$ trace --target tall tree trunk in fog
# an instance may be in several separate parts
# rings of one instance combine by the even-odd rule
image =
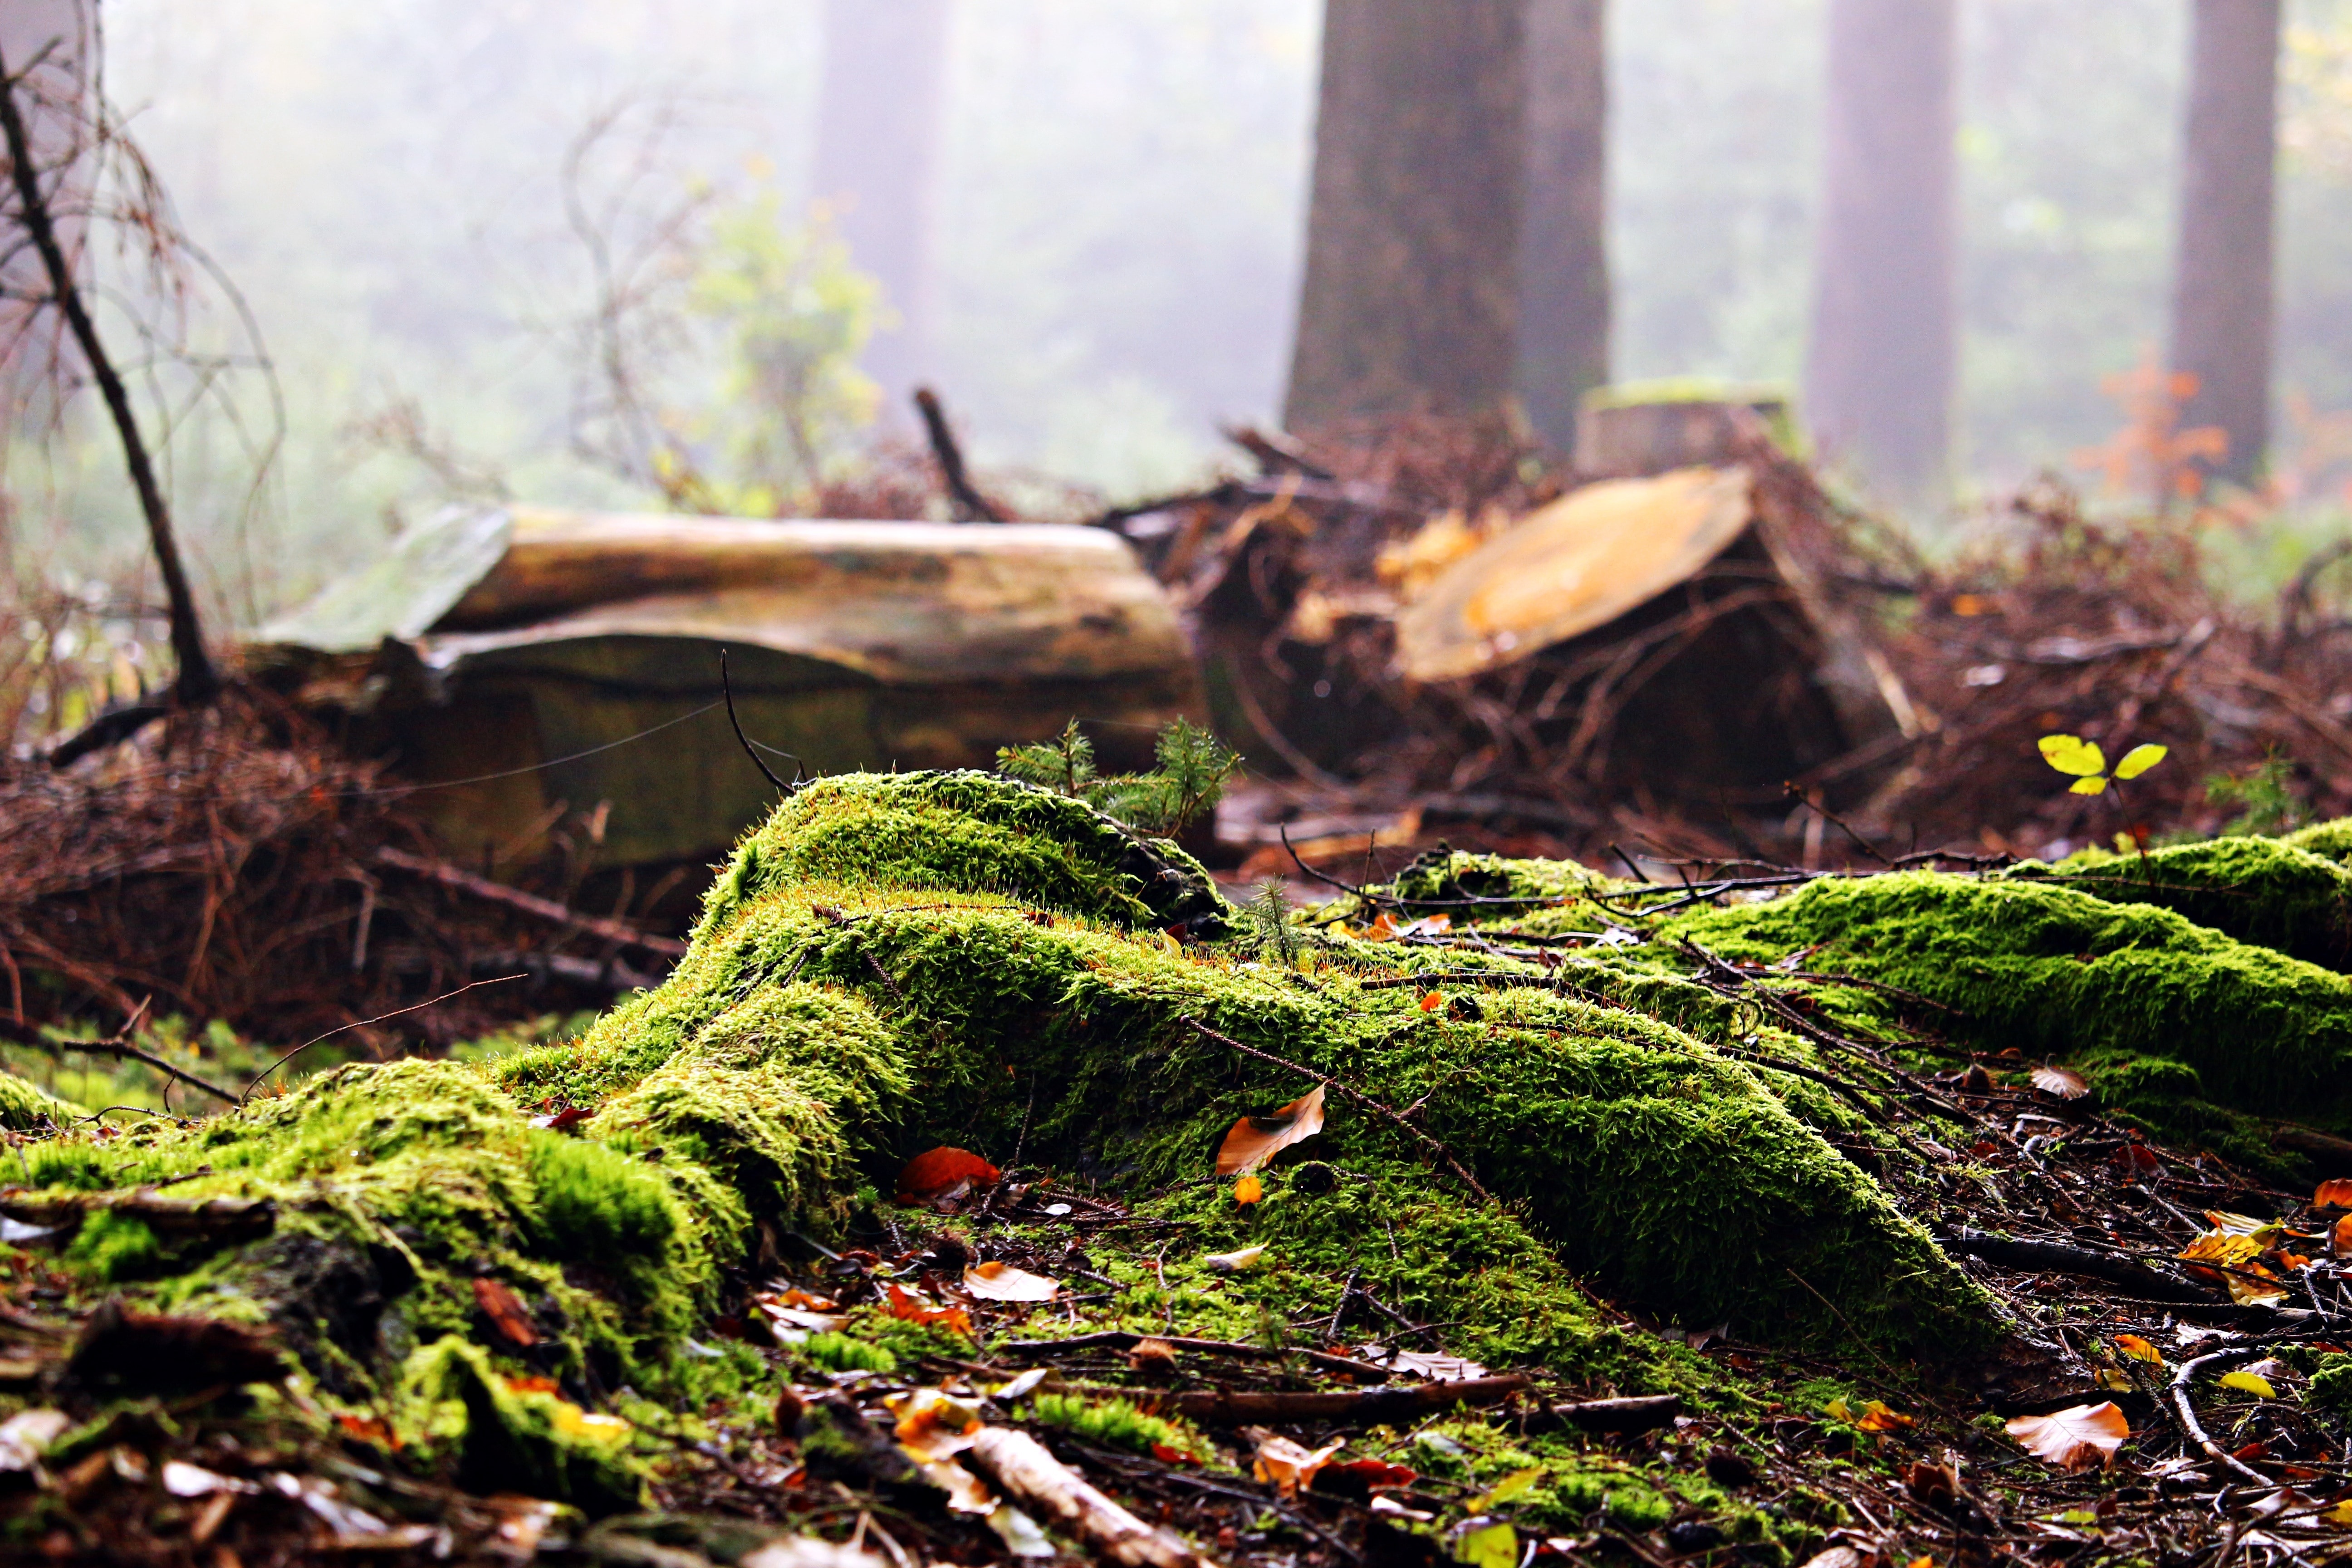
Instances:
[[[1954,0],[1831,0],[1823,196],[1818,229],[1816,293],[1806,374],[1809,422],[1832,456],[1852,461],[1867,479],[1890,493],[1918,499],[1933,493],[1946,468],[1955,360],[1955,268],[1956,11]]]
[[[932,252],[950,0],[827,0],[814,195],[830,206],[856,266],[878,279],[896,323],[879,331],[865,354],[865,368],[882,385],[890,408],[904,418],[911,388],[929,375],[935,303]]]
[[[1612,304],[1605,235],[1607,181],[1606,0],[1528,0],[1526,23],[1528,163],[1521,253],[1518,388],[1530,421],[1543,439],[1562,451],[1572,447],[1578,403],[1583,394],[1608,382]]]
[[[1305,276],[1285,416],[1299,429],[1350,416],[1416,409],[1467,414],[1503,405],[1515,388],[1524,150],[1525,0],[1327,0]]]
[[[2195,0],[2173,313],[2173,368],[2195,374],[2200,384],[2183,414],[2185,426],[2219,426],[2228,437],[2226,455],[2209,468],[2214,475],[2246,484],[2260,472],[2266,446],[2273,314],[2273,255],[2277,58],[2280,42],[2282,0]]]

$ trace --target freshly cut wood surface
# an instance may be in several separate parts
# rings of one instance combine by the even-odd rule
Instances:
[[[1744,468],[1683,469],[1654,479],[1617,480],[1585,486],[1531,513],[1519,523],[1448,567],[1398,616],[1396,664],[1401,674],[1416,681],[1458,679],[1512,663],[1618,617],[1696,574],[1734,541],[1750,522],[1749,476]]]

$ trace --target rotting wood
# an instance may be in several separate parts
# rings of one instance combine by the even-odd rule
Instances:
[[[1075,1532],[1098,1552],[1129,1568],[1214,1568],[1214,1562],[1191,1548],[1171,1531],[1149,1524],[1116,1502],[1062,1463],[1036,1439],[1014,1428],[990,1426],[976,1434],[970,1454],[1007,1492]]]

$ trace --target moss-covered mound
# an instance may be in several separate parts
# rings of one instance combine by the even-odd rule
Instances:
[[[831,1239],[912,1152],[946,1142],[1065,1170],[1164,1204],[1173,1239],[1157,1269],[1182,1280],[1239,1221],[1205,1201],[1213,1152],[1230,1124],[1336,1080],[1314,1156],[1332,1172],[1320,1186],[1284,1184],[1251,1223],[1296,1258],[1233,1294],[1318,1290],[1350,1251],[1391,1298],[1443,1300],[1488,1356],[1623,1362],[1628,1350],[1570,1280],[1580,1275],[1630,1305],[1761,1339],[1865,1335],[1921,1358],[1968,1354],[2000,1331],[1990,1302],[1822,1132],[1898,1157],[1900,1150],[1820,1086],[1718,1052],[1733,1033],[1723,1002],[1674,976],[1581,963],[1558,976],[1529,964],[1321,937],[1301,967],[1268,964],[1190,858],[1060,796],[975,773],[834,778],[799,792],[747,839],[711,892],[689,952],[666,985],[624,1003],[579,1040],[481,1065],[423,1061],[343,1068],[189,1129],[151,1121],[104,1142],[76,1132],[29,1147],[31,1186],[64,1195],[171,1182],[175,1201],[236,1194],[276,1203],[274,1229],[144,1233],[136,1218],[93,1220],[78,1264],[163,1306],[274,1322],[327,1387],[354,1396],[403,1385],[453,1424],[496,1422],[502,1436],[463,1439],[468,1464],[509,1484],[625,1491],[538,1384],[499,1385],[469,1342],[577,1390],[691,1388],[699,1362],[683,1347],[728,1280],[790,1231]],[[2022,886],[2010,894],[2074,900],[2116,920],[2179,918]],[[1513,984],[1466,987],[1425,976],[1468,962]],[[1397,1110],[1409,1130],[1346,1092]],[[1413,1270],[1444,1277],[1416,1293]]]
[[[1924,872],[1819,880],[1781,900],[1676,916],[1660,930],[1656,963],[1673,963],[1669,942],[1685,938],[1721,956],[1774,964],[1803,952],[1809,969],[1849,973],[1916,993],[1961,1010],[1948,1025],[1968,1037],[2047,1057],[2099,1051],[2173,1058],[2194,1069],[2207,1094],[2238,1110],[2336,1123],[2352,1110],[2352,980],[2269,949],[2235,941],[2165,909],[2111,901],[2072,888]],[[1885,1005],[1861,997],[1859,1010]]]
[[[2288,842],[2263,837],[2233,837],[2153,850],[2143,856],[2084,850],[2054,867],[2031,861],[2003,873],[2006,878],[2069,888],[2111,902],[2143,904],[2174,910],[2196,923],[2236,939],[2334,969],[2352,968],[2352,873],[2336,860]]]

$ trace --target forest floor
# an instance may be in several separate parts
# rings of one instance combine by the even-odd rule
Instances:
[[[1835,1004],[1873,984],[1854,976],[1722,960],[1703,978],[1824,1048],[1801,1073],[1863,1109],[1875,1130],[1834,1143],[1996,1300],[2006,1335],[1980,1352],[1907,1353],[1800,1274],[1831,1327],[1796,1339],[1623,1310],[1596,1281],[1544,1283],[1501,1230],[1483,1247],[1442,1216],[1486,1195],[1446,1145],[1422,1133],[1418,1168],[1324,1147],[1323,1095],[1236,1122],[1212,1173],[1139,1187],[1071,1171],[940,1150],[907,1164],[889,1197],[866,1185],[833,1245],[772,1230],[680,1341],[687,1374],[656,1397],[582,1379],[539,1309],[486,1273],[471,1283],[486,1400],[529,1403],[578,1451],[627,1455],[636,1495],[492,1486],[412,1404],[334,1397],[270,1335],[114,1284],[90,1217],[27,1185],[1,1193],[0,1542],[18,1560],[207,1564],[458,1561],[878,1568],[1058,1556],[1164,1567],[1582,1563],[1940,1568],[2010,1558],[2078,1564],[2328,1561],[2352,1552],[2352,1480],[2342,1434],[2352,1403],[2352,1300],[2342,1284],[2352,1183],[2287,1187],[2294,1173],[2352,1171],[2352,1146],[2310,1131],[2257,1172],[2099,1110],[2081,1075],[1993,1043],[1941,1037],[1932,1000],[1896,998],[1925,1027],[1895,1043],[1854,1033]],[[1368,890],[1350,952],[1395,954],[1420,1015],[1469,1019],[1529,967],[1496,955],[1561,951],[1522,910],[1454,919]],[[173,1205],[173,1178],[115,1194],[157,1230],[236,1231],[247,1209]],[[1581,1302],[1580,1352],[1552,1365],[1511,1352],[1520,1281],[1529,1321]],[[158,1121],[100,1121],[72,1138],[136,1163]],[[1412,1119],[1343,1076],[1328,1077],[1331,1114]],[[573,1137],[583,1116],[555,1098],[522,1109]],[[1700,1258],[1721,1238],[1688,1225],[1665,1239]],[[1643,937],[1604,921],[1602,942]]]

